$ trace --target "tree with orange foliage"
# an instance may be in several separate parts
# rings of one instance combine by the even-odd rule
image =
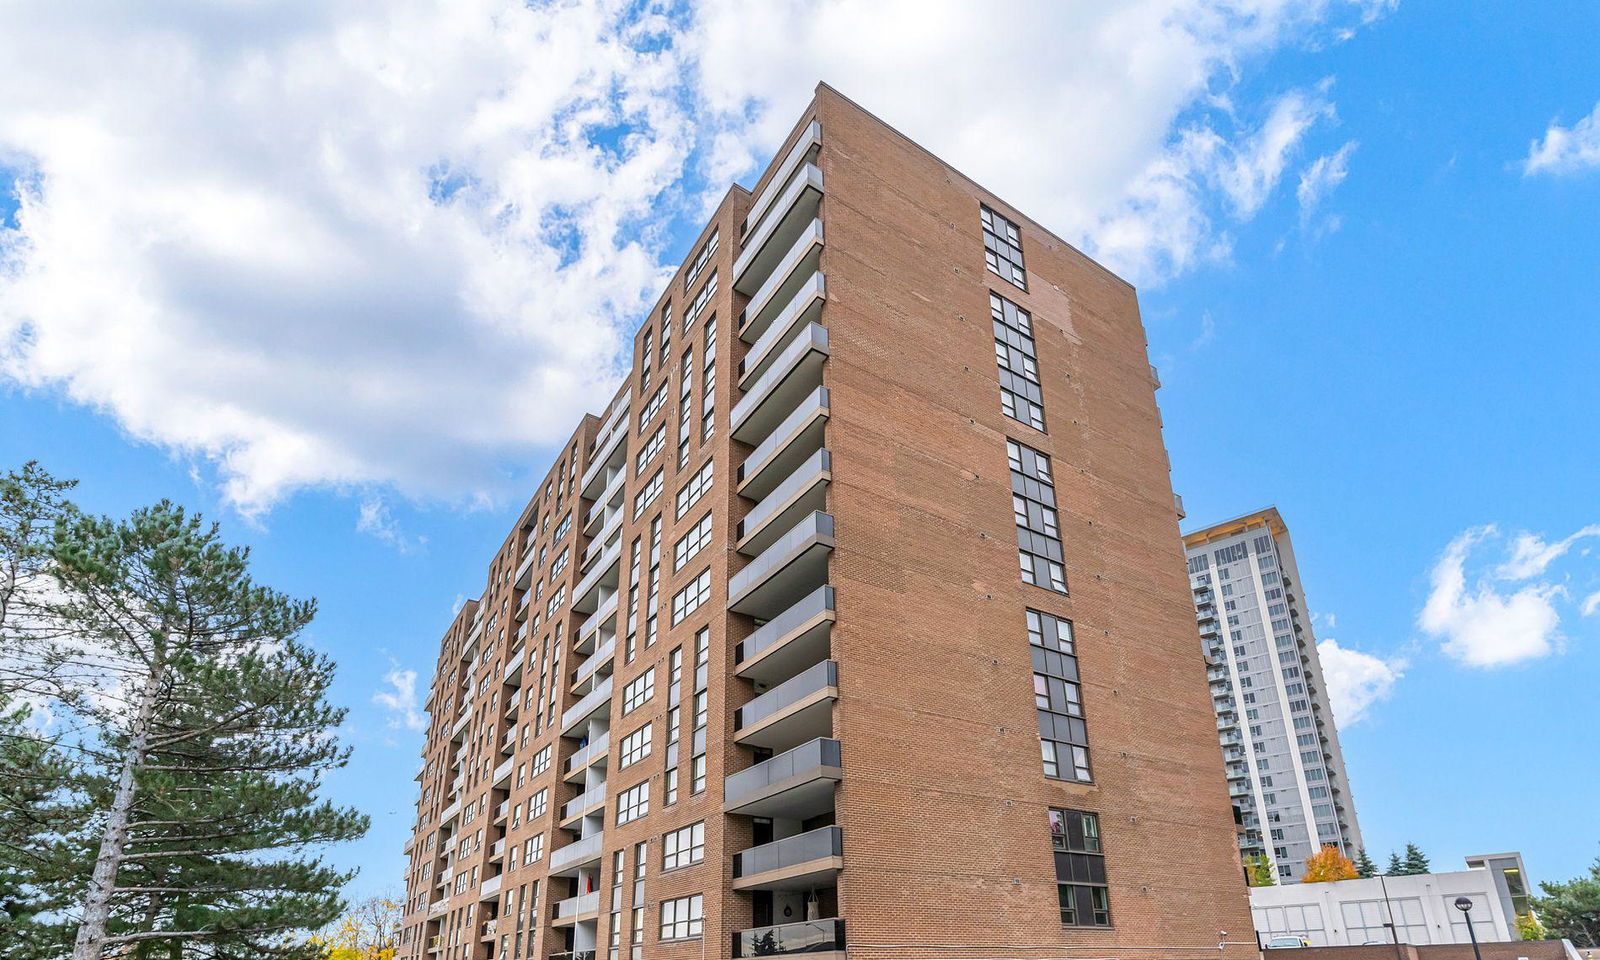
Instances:
[[[1352,860],[1340,853],[1337,847],[1330,845],[1325,845],[1316,853],[1306,859],[1306,871],[1302,883],[1328,882],[1358,878],[1358,873]]]

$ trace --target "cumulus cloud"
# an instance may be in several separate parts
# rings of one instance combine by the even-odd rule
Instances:
[[[1600,612],[1600,591],[1596,591],[1585,598],[1581,606],[1581,612],[1583,616],[1592,616]]]
[[[1406,664],[1404,659],[1385,659],[1340,645],[1336,639],[1329,638],[1318,643],[1317,649],[1326,683],[1331,706],[1336,720],[1341,726],[1349,726],[1362,721],[1371,707],[1389,698],[1397,681],[1403,677]]]
[[[1499,536],[1496,526],[1488,525],[1467,530],[1449,544],[1431,572],[1431,591],[1419,618],[1419,627],[1441,640],[1441,650],[1448,656],[1472,667],[1498,667],[1544,657],[1561,650],[1564,643],[1559,606],[1568,599],[1564,584],[1550,580],[1534,580],[1512,590],[1498,584],[1508,579],[1522,581],[1540,574],[1580,536],[1593,534],[1590,527],[1554,544],[1546,544],[1542,538],[1525,534],[1512,541],[1507,559],[1490,574],[1469,575],[1468,563],[1476,547]]]
[[[385,708],[389,714],[388,726],[395,729],[402,728],[419,732],[427,728],[427,716],[420,710],[416,690],[417,673],[413,670],[403,669],[393,664],[382,680],[385,686],[371,697],[374,703]]]
[[[1524,175],[1547,174],[1562,175],[1600,167],[1600,102],[1592,112],[1568,128],[1553,120],[1549,125],[1542,139],[1533,140],[1523,164]]]
[[[401,0],[380,7],[344,0],[308,5],[64,5],[35,0],[1,10],[0,168],[11,171],[18,209],[0,225],[0,378],[104,412],[132,435],[213,465],[231,503],[251,514],[304,487],[393,490],[410,498],[492,499],[612,389],[624,340],[669,273],[673,236],[773,149],[822,77],[1138,282],[1154,282],[1228,254],[1231,229],[1264,208],[1315,128],[1334,115],[1327,83],[1287,84],[1260,99],[1239,93],[1248,65],[1356,27],[1388,8],[1387,0],[1158,0],[1112,5],[815,2],[670,4]]]

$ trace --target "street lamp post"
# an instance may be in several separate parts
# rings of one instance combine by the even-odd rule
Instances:
[[[1463,912],[1474,952],[1475,960],[1483,960],[1471,919],[1472,901],[1469,897],[1463,895],[1456,898],[1453,905],[1458,909]]]

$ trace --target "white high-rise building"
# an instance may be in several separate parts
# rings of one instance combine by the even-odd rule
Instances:
[[[1238,822],[1241,859],[1265,853],[1282,879],[1301,879],[1307,857],[1329,843],[1353,859],[1362,846],[1356,814],[1299,572],[1286,526],[1276,508],[1269,508],[1186,534],[1184,538],[1202,642],[1230,788]]]

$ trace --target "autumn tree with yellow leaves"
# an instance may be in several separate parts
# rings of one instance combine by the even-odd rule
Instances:
[[[1307,883],[1328,882],[1358,878],[1359,874],[1352,860],[1344,855],[1334,845],[1325,845],[1316,853],[1306,859],[1306,871],[1302,882]]]
[[[351,908],[347,914],[310,939],[313,944],[322,949],[325,960],[393,960],[398,949],[403,911],[402,903],[392,896],[379,896],[364,901]]]

